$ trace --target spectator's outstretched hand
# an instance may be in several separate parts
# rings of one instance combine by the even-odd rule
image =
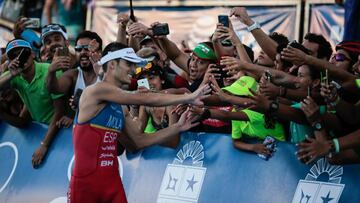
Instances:
[[[265,75],[263,75],[260,81],[259,85],[259,89],[260,93],[270,98],[271,99],[275,99],[278,95],[279,97],[280,91],[280,87],[277,86],[273,84],[265,79]]]
[[[320,112],[319,107],[316,103],[312,98],[308,96],[308,97],[304,99],[301,103],[301,107],[300,107],[302,111],[303,111],[306,116],[309,123],[312,124],[320,119]]]
[[[258,154],[262,154],[266,156],[268,156],[272,154],[272,152],[268,147],[267,149],[266,145],[261,143],[262,144],[258,143],[260,144],[253,144],[252,147],[252,151],[253,151]]]
[[[210,81],[210,77],[220,78],[221,74],[218,73],[219,69],[218,68],[217,69],[215,64],[209,64],[208,68],[207,69],[203,78],[202,84],[208,84]]]
[[[222,70],[229,72],[229,71],[233,71],[237,72],[240,71],[242,66],[243,66],[244,62],[243,62],[240,60],[236,58],[227,56],[225,56],[221,58],[220,65],[225,65],[226,67]]]
[[[177,124],[180,131],[181,132],[183,132],[188,130],[198,125],[201,122],[194,122],[196,118],[196,116],[192,113],[191,112],[189,108],[188,108],[181,116],[178,121]]]
[[[285,47],[281,53],[281,58],[288,61],[297,66],[300,66],[304,64],[306,59],[306,55],[308,55],[299,49],[295,48],[294,48],[290,46],[289,45],[286,49]]]
[[[66,116],[62,116],[60,120],[56,122],[56,126],[59,128],[65,127],[66,128],[72,127],[71,126],[73,123],[73,119]]]
[[[128,30],[128,34],[131,35],[135,37],[142,38],[146,35],[152,36],[153,35],[151,29],[148,28],[148,27],[141,23],[134,23],[130,25]]]
[[[38,168],[38,167],[41,163],[45,157],[47,153],[48,147],[43,144],[40,144],[40,145],[35,151],[32,156],[32,164],[34,168]]]
[[[221,23],[217,23],[217,26],[215,31],[212,37],[212,41],[215,42],[222,40],[229,37],[228,29],[223,25]]]
[[[329,84],[322,83],[321,86],[320,93],[323,98],[324,98],[326,103],[330,103],[334,102],[339,99],[339,96],[336,88],[335,85],[331,84],[327,85]]]
[[[308,164],[312,163],[312,162],[321,157],[325,156],[329,153],[331,149],[331,145],[328,144],[328,141],[318,140],[317,140],[313,138],[306,138],[306,140],[305,141],[298,144],[298,150],[296,154],[297,154],[299,160],[306,160],[305,163]]]
[[[191,104],[199,106],[202,106],[203,104],[203,102],[201,100],[209,96],[209,94],[211,91],[211,89],[209,85],[207,83],[206,85],[200,86],[196,91],[191,94],[191,98],[190,103]]]
[[[268,99],[265,95],[259,94],[250,89],[249,90],[253,95],[249,97],[251,100],[251,108],[254,108],[261,112],[267,112],[270,106],[271,100]]]
[[[249,16],[245,7],[235,7],[231,9],[230,14],[229,16],[232,17],[230,16],[235,16],[244,24],[248,26],[252,25],[254,22]]]
[[[210,77],[211,86],[212,92],[212,94],[218,95],[220,99],[220,100],[224,101],[225,99],[228,95],[221,89],[216,80],[214,77]]]
[[[128,22],[129,22],[130,19],[128,14],[122,13],[118,13],[117,18],[117,23],[123,27],[126,27]]]

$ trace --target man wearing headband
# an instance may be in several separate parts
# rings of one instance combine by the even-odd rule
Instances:
[[[38,63],[34,61],[35,54],[32,52],[30,44],[23,40],[16,39],[9,42],[6,47],[6,54],[10,62],[8,66],[9,70],[2,75],[0,81],[0,88],[5,88],[10,85],[12,88],[16,89],[24,103],[28,111],[23,118],[29,121],[33,120],[39,122],[44,123],[49,125],[48,130],[44,138],[35,151],[32,157],[32,163],[34,167],[37,167],[42,161],[45,156],[50,145],[58,130],[56,123],[64,114],[64,108],[65,104],[62,95],[54,95],[49,93],[46,88],[45,78],[48,72],[49,64],[45,63]]]
[[[135,64],[144,63],[144,59],[137,56],[132,48],[128,48],[127,46],[116,42],[110,44],[103,50],[103,56],[100,61],[103,67],[104,73],[103,81],[97,83],[86,88],[81,95],[80,102],[73,132],[74,149],[75,157],[74,169],[72,175],[68,195],[69,202],[93,202],[95,199],[98,202],[127,202],[125,194],[118,171],[117,150],[117,144],[118,140],[124,147],[129,147],[129,143],[133,143],[137,149],[163,142],[183,131],[186,131],[199,123],[191,123],[191,119],[188,111],[180,118],[178,122],[149,136],[146,136],[138,130],[137,124],[129,114],[127,108],[122,106],[129,104],[153,106],[163,106],[184,103],[189,103],[197,105],[202,104],[201,100],[210,90],[208,85],[204,86],[191,94],[181,95],[162,94],[152,93],[129,93],[121,89],[122,86],[130,83],[130,70]]]

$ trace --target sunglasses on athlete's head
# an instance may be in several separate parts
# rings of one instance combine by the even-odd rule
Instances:
[[[75,51],[77,52],[81,52],[84,48],[85,51],[89,51],[89,45],[77,45],[76,47],[75,45]]]
[[[333,54],[331,58],[334,59],[336,59],[334,60],[338,62],[347,61],[345,60],[351,61],[351,59],[345,55],[341,53],[335,53],[337,54]]]

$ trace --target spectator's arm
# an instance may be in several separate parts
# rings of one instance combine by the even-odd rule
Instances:
[[[127,45],[126,32],[126,27],[129,20],[129,16],[126,14],[121,14],[119,13],[117,17],[118,29],[117,33],[117,37],[116,41],[121,43]]]
[[[233,139],[233,146],[238,149],[246,151],[248,151],[260,154],[269,155],[271,154],[270,148],[269,150],[264,144],[251,144],[243,142],[241,139]]]
[[[65,113],[65,108],[66,104],[64,96],[60,98],[55,100],[53,100],[54,112],[53,116],[50,123],[47,131],[44,138],[37,149],[35,151],[32,158],[32,163],[34,168],[38,167],[39,166],[46,155],[49,148],[54,138],[58,132],[59,128],[56,126],[56,122],[61,119],[61,118]]]
[[[13,77],[14,77],[9,71],[7,72],[3,73],[5,74],[0,75],[0,90],[2,90],[6,89],[10,87],[10,82]]]
[[[9,124],[19,128],[23,128],[27,126],[31,121],[31,117],[25,106],[24,106],[22,111],[19,116],[15,116],[10,114],[6,112],[6,109],[3,109],[3,107],[0,108],[0,119],[5,121],[9,123]]]
[[[239,111],[240,112],[233,112],[225,111],[221,110],[209,109],[211,117],[212,118],[221,120],[225,121],[238,120],[245,121],[249,121],[249,119],[247,115],[243,112]]]
[[[47,21],[47,24],[51,24],[52,22],[52,10],[56,2],[53,0],[46,0],[44,6],[43,11]]]
[[[166,37],[161,37],[163,38],[158,38],[157,41],[163,49],[166,54],[176,65],[187,73],[189,73],[188,66],[189,55],[188,55],[180,50],[176,45],[176,44],[171,41]]]
[[[260,28],[261,29],[255,29],[251,31],[252,34],[255,39],[265,53],[273,60],[275,60],[276,55],[276,51],[278,44],[273,40]],[[244,24],[249,27],[255,23],[248,15],[245,7],[236,7],[231,10],[230,15],[231,16],[235,16]]]
[[[46,78],[46,82],[47,88],[50,93],[65,93],[70,92],[70,88],[74,85],[73,84],[74,79],[73,78],[75,73],[75,76],[78,71],[76,69],[74,70],[69,70],[64,73],[60,78],[57,78],[56,73],[55,71],[50,71],[50,68],[48,74]]]

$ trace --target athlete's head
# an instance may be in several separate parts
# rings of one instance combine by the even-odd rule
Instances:
[[[107,77],[113,77],[118,83],[125,84],[130,84],[131,78],[130,74],[135,68],[135,64],[146,64],[146,60],[137,56],[132,48],[130,48],[126,45],[117,42],[113,42],[108,45],[104,48],[102,57],[100,63],[102,64],[103,70]]]

